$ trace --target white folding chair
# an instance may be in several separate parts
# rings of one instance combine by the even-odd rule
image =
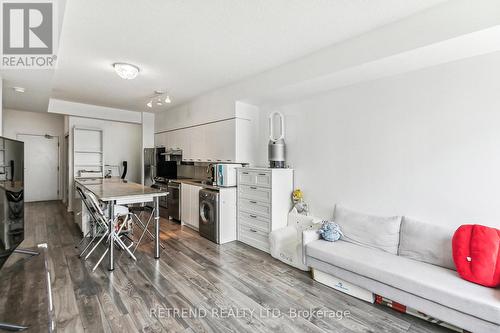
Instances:
[[[149,229],[149,226],[154,217],[155,209],[147,206],[129,206],[129,210],[133,219],[132,220],[137,222],[137,226],[142,230],[142,232],[139,238],[133,251],[131,252],[135,253],[139,246],[142,240],[146,233],[147,233],[149,237],[153,242],[155,239],[155,237]],[[149,212],[150,211],[149,216],[145,224],[139,216],[145,212]],[[160,245],[164,250],[165,248],[164,246],[160,241]]]
[[[92,235],[92,239],[90,241],[85,247],[80,254],[79,257],[82,257],[85,253],[95,241],[99,235],[102,235],[102,233],[106,233],[108,226],[102,223],[96,215],[96,212],[89,200],[89,197],[85,193],[85,192],[81,187],[77,186],[76,190],[80,196],[84,205],[85,206],[90,217],[90,230],[83,237],[76,247],[78,248],[86,239]]]
[[[121,217],[125,219],[122,224],[118,230],[109,230],[109,227],[106,227],[106,231],[94,246],[88,253],[85,258],[86,259],[93,253],[99,244],[107,237],[107,243],[112,242],[120,248],[128,253],[133,260],[136,260],[136,258],[129,248],[134,244],[132,243],[128,246],[123,242],[121,233],[124,226],[128,224],[130,218],[130,213],[128,213],[128,208],[126,211],[120,212],[115,213],[115,216],[111,217],[107,217],[100,206],[98,199],[96,198],[94,194],[89,192],[87,196],[92,207],[96,213],[96,217],[102,224],[108,226],[109,218],[113,219],[113,226],[115,226],[117,221]],[[92,270],[93,272],[97,268],[104,258],[109,250],[109,246],[99,259],[95,265]]]

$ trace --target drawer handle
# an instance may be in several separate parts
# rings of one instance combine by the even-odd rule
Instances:
[[[250,217],[255,219],[258,217],[255,215],[249,215]]]
[[[267,176],[267,174],[263,173],[259,173],[259,176]]]
[[[246,172],[242,172],[243,174],[248,175],[250,173]]]
[[[249,229],[251,232],[256,233],[257,233],[257,230],[253,229]]]
[[[256,201],[250,201],[250,203],[254,204],[258,204],[257,203]]]
[[[251,186],[250,189],[257,190],[257,187],[255,187]]]

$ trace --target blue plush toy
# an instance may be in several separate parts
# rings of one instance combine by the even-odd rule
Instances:
[[[331,221],[322,221],[322,226],[319,230],[321,237],[327,241],[329,241],[333,242],[339,240],[343,235],[340,229],[339,225]]]

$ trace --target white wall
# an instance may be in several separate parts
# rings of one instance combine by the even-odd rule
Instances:
[[[236,100],[245,101],[251,104],[264,103],[277,97],[285,92],[294,97],[305,92],[312,95],[310,84],[316,89],[325,91],[323,82],[317,83],[323,78],[329,77],[329,81],[356,82],[374,78],[373,70],[379,78],[389,71],[401,73],[445,61],[468,56],[467,52],[455,52],[454,48],[461,49],[457,45],[451,46],[444,42],[456,39],[467,38],[469,34],[482,31],[500,24],[499,2],[495,0],[452,0],[410,17],[379,28],[343,42],[331,46],[305,57],[227,86],[206,93],[171,109],[156,114],[156,132],[191,126],[234,117]],[[459,44],[462,50],[470,48],[479,53],[491,48],[469,40],[462,43],[456,40],[454,44]],[[386,61],[386,69],[378,72],[374,68],[365,68],[366,64]],[[497,37],[487,41],[498,49]],[[294,89],[300,84],[298,92]]]
[[[43,135],[47,134],[55,136],[59,136],[60,141],[62,143],[64,127],[64,117],[60,115],[37,112],[18,111],[18,110],[5,109],[3,113],[3,135],[9,138],[16,139],[17,134],[32,134]]]
[[[222,119],[236,114],[235,101],[247,101],[263,109],[280,94],[300,88],[295,104],[276,108],[286,113],[289,161],[295,169],[297,186],[303,188],[314,214],[325,218],[331,217],[335,202],[374,214],[403,214],[434,223],[454,225],[473,222],[498,225],[500,220],[500,176],[496,175],[500,167],[500,100],[497,96],[500,79],[496,74],[500,68],[499,53],[467,59],[471,56],[492,51],[491,42],[497,40],[485,30],[500,24],[499,2],[495,0],[455,0],[327,48],[311,55],[225,87],[209,92],[170,110],[157,114],[156,132]],[[260,164],[267,165],[267,118],[265,110],[260,121],[260,141],[258,153]],[[342,82],[343,88],[323,95],[314,95],[332,88],[321,85],[325,77]],[[389,78],[383,78],[386,72],[402,74]],[[391,71],[380,70],[380,62]],[[355,82],[356,86],[344,87]],[[301,92],[307,88],[307,96]]]
[[[59,150],[59,165],[63,167],[62,155],[64,124],[64,117],[60,115],[37,112],[30,112],[7,109],[3,110],[3,135],[8,138],[17,139],[17,134],[24,134],[43,135],[47,134],[58,137],[60,145]],[[60,168],[59,177],[59,187],[60,193],[62,196],[62,189],[63,175],[62,168]]]
[[[303,189],[313,214],[325,218],[332,217],[334,204],[339,203],[354,209],[376,214],[391,215],[401,214],[438,224],[456,225],[466,223],[478,223],[500,226],[500,93],[500,76],[492,74],[500,72],[500,52],[342,89],[294,104],[273,108],[267,111],[280,110],[286,117],[288,161],[295,169],[295,186]],[[267,165],[267,136],[262,135],[260,161]],[[266,113],[261,120],[261,128],[267,125]]]

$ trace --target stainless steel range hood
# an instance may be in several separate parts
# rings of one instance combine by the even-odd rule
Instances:
[[[182,156],[183,151],[181,150],[183,149],[177,149],[169,148],[163,153],[160,154],[165,156],[167,155],[172,156]]]

